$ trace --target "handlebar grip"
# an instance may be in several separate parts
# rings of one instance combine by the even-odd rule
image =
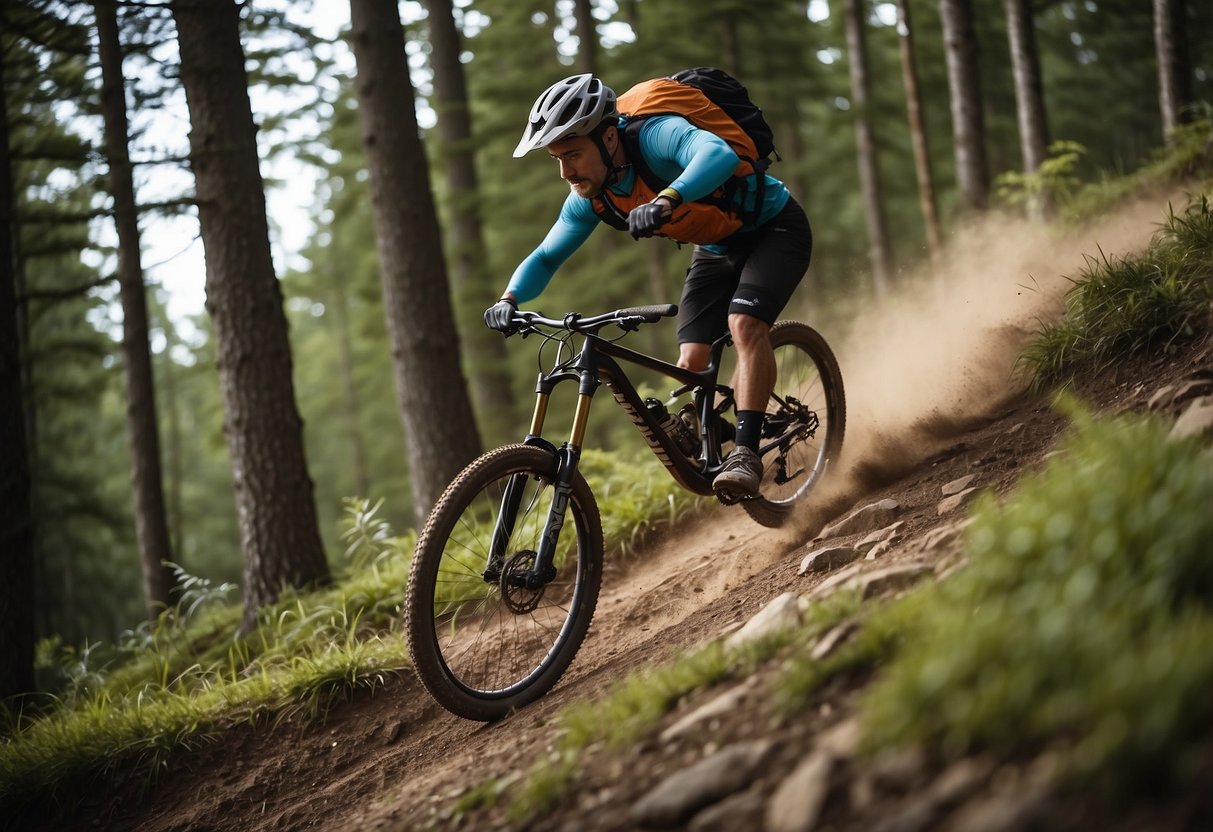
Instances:
[[[674,317],[678,311],[678,306],[673,304],[659,304],[621,309],[616,313],[620,317],[640,317],[650,324],[664,317]]]

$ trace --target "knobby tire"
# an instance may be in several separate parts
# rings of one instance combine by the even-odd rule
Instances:
[[[814,437],[794,443],[787,468],[801,471],[787,483],[776,484],[775,451],[764,456],[764,472],[758,498],[743,501],[742,505],[754,521],[766,527],[777,528],[787,523],[796,504],[806,496],[840,454],[845,430],[845,396],[841,373],[834,355],[821,335],[805,324],[790,320],[777,322],[771,329],[770,336],[776,359],[778,377],[775,390],[767,410],[768,428],[790,397],[808,407],[820,421]]]
[[[575,476],[557,551],[557,576],[538,593],[483,579],[490,543],[505,491],[511,481],[525,483],[515,527],[507,546],[504,561],[525,568],[529,554],[536,552],[554,492],[557,461],[552,452],[531,446],[513,445],[487,452],[465,468],[447,488],[432,511],[416,544],[405,601],[405,631],[415,670],[426,689],[445,709],[470,720],[492,721],[540,697],[554,686],[579,650],[595,610],[602,577],[603,543],[599,509],[587,483],[579,473]]]

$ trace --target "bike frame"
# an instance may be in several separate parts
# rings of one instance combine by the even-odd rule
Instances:
[[[733,406],[733,389],[717,383],[723,350],[733,342],[728,333],[711,344],[709,366],[704,371],[692,371],[623,346],[592,331],[577,329],[575,319],[565,327],[585,338],[577,358],[558,366],[551,372],[539,374],[536,389],[536,402],[531,425],[523,443],[550,451],[557,459],[554,494],[532,570],[518,574],[517,582],[534,590],[555,578],[554,554],[577,470],[593,397],[603,383],[607,386],[675,480],[690,491],[705,496],[713,494],[712,482],[721,467],[719,432],[720,414]],[[673,396],[693,391],[695,409],[699,419],[701,452],[696,460],[685,455],[646,406],[621,365],[621,361],[652,370],[680,383]],[[484,574],[486,581],[498,581],[506,546],[510,538],[525,485],[526,475],[515,475],[505,489]],[[578,400],[568,441],[559,448],[542,436],[550,398],[556,386],[569,381],[578,382]],[[760,457],[787,440],[782,435],[759,449]]]
[[[554,555],[579,462],[593,397],[603,383],[607,386],[675,480],[690,491],[702,495],[712,495],[711,481],[721,466],[718,436],[720,410],[732,405],[732,389],[716,384],[724,348],[732,343],[727,333],[711,345],[709,367],[702,371],[692,371],[620,345],[593,332],[579,332],[585,339],[576,361],[539,375],[536,387],[536,402],[525,443],[552,452],[558,461],[553,494],[534,567],[518,579],[532,590],[555,578]],[[682,453],[671,436],[663,430],[616,359],[650,369],[681,383],[674,395],[693,390],[700,427],[701,457],[694,461]],[[515,475],[505,489],[485,572],[485,580],[498,581],[504,551],[512,532],[525,484],[525,475]],[[568,441],[560,447],[541,437],[551,396],[556,387],[572,380],[578,383],[578,398]],[[718,406],[715,400],[717,391],[724,397]]]

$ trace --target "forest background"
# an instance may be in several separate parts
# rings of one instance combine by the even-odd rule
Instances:
[[[483,448],[520,437],[529,406],[534,351],[484,331],[480,312],[498,296],[514,267],[547,231],[566,190],[548,159],[510,157],[535,95],[557,78],[593,70],[617,89],[689,66],[721,65],[742,79],[771,122],[782,158],[772,170],[806,207],[814,228],[814,264],[789,313],[841,337],[855,303],[877,302],[891,280],[932,255],[934,210],[944,243],[975,212],[1032,210],[1044,215],[1077,183],[1134,170],[1165,142],[1168,119],[1194,118],[1213,95],[1213,6],[1172,0],[829,2],[710,0],[464,0],[452,5],[435,1],[399,5],[415,100],[400,88],[386,90],[406,110],[391,129],[423,139],[425,180],[379,198],[421,211],[433,194],[440,223],[424,240],[446,258],[411,277],[449,297],[476,427],[469,442]],[[122,49],[134,190],[145,239],[197,221],[190,137],[175,16],[194,4],[107,4],[21,0],[2,11],[7,165],[12,174],[13,277],[29,490],[28,516],[6,503],[4,520],[30,529],[34,626],[48,667],[55,651],[126,639],[148,615],[132,476],[119,254],[114,229],[113,146],[104,140],[100,12],[112,7]],[[263,172],[288,171],[287,180],[264,182],[269,194],[310,190],[305,220],[270,211],[281,293],[317,528],[328,565],[340,566],[351,497],[383,502],[378,513],[400,532],[416,522],[415,501],[389,313],[385,315],[373,178],[359,119],[373,92],[358,88],[348,28],[331,41],[317,19],[334,5],[251,2],[239,6],[240,35]],[[147,272],[148,330],[162,473],[163,516],[177,581],[219,589],[246,581],[248,550],[234,488],[213,314],[173,302],[172,262]],[[534,304],[550,314],[676,300],[689,251],[599,231]],[[1020,122],[1009,26],[1025,8],[1035,44],[1043,127],[1053,163],[1032,157]],[[1160,107],[1157,8],[1168,8],[1178,38],[1179,112]],[[600,418],[588,446],[642,450],[623,419]],[[958,51],[970,55],[977,114],[957,107],[959,81],[948,77]],[[931,188],[922,185],[909,104],[919,103]],[[466,82],[466,111],[443,88],[454,59]],[[912,33],[917,103],[903,85],[905,33]],[[964,9],[973,28],[945,39],[945,16]],[[671,356],[673,333],[654,326],[647,346]],[[470,137],[446,131],[467,114]],[[454,41],[436,15],[455,22]]]

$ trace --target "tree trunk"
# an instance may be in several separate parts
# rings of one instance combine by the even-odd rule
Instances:
[[[514,426],[517,405],[506,360],[505,339],[483,325],[482,311],[496,296],[485,269],[488,261],[479,210],[480,188],[474,153],[475,148],[464,69],[459,57],[462,50],[460,35],[455,24],[450,0],[426,0],[430,30],[431,64],[434,74],[435,105],[439,115],[437,127],[442,140],[446,177],[452,211],[453,288],[457,299],[455,308],[466,315],[459,328],[469,352],[468,363],[478,417],[490,435],[504,435]]]
[[[206,307],[214,323],[217,362],[244,558],[244,630],[254,627],[259,606],[274,602],[284,586],[297,587],[328,581],[329,573],[318,530],[313,487],[305,460],[302,426],[292,383],[292,361],[281,292],[271,259],[265,201],[239,31],[239,8],[235,3],[210,0],[173,0],[171,7],[178,30],[182,78],[191,120],[191,161],[196,179],[200,226],[207,263]]]
[[[1033,13],[1029,0],[1004,0],[1008,24],[1008,33],[1015,86],[1017,118],[1025,174],[1034,174],[1047,157],[1048,133],[1040,61],[1036,43]],[[1048,196],[1043,193],[1035,192],[1028,206],[1029,215],[1039,220],[1044,219],[1049,210]]]
[[[1169,144],[1175,129],[1181,122],[1183,109],[1190,101],[1190,88],[1186,52],[1186,44],[1183,25],[1184,0],[1153,0],[1154,38],[1158,70],[1159,102],[1163,136]]]
[[[148,314],[141,258],[141,246],[132,170],[128,149],[129,135],[116,0],[99,0],[94,4],[98,33],[98,47],[102,73],[102,109],[115,225],[117,229],[120,295],[123,312],[123,351],[127,399],[126,421],[131,454],[135,525],[142,569],[144,596],[149,619],[153,623],[170,604],[174,580],[167,563],[173,560],[166,518],[152,365],[148,337]]]
[[[598,45],[595,21],[593,17],[591,0],[575,0],[576,33],[579,41],[578,54],[578,70],[583,73],[598,74],[597,63],[597,49]]]
[[[22,382],[15,260],[15,203],[3,64],[0,60],[0,438],[0,548],[0,700],[34,691],[34,567],[32,495]]]
[[[986,156],[978,55],[971,0],[940,0],[952,118],[957,179],[963,202],[971,210],[982,211],[987,207],[989,198],[988,165]]]
[[[936,193],[923,112],[922,96],[917,73],[912,24],[908,0],[897,0],[900,20],[899,38],[900,56],[907,106],[907,112],[918,185],[920,208],[923,216],[929,253],[932,261],[938,261],[942,254],[942,236],[936,206]]]
[[[394,0],[351,0],[352,40],[357,67],[356,86],[364,147],[370,174],[370,188],[388,330],[391,338],[396,389],[405,432],[413,491],[414,516],[420,526],[446,485],[478,452],[480,444],[461,368],[439,229],[423,149],[415,121],[414,96],[407,67],[403,30]]]
[[[852,102],[855,113],[856,142],[859,170],[869,237],[875,292],[882,297],[888,289],[892,267],[892,254],[883,204],[876,145],[870,110],[870,86],[864,30],[864,12],[867,0],[846,0],[846,20]]]

